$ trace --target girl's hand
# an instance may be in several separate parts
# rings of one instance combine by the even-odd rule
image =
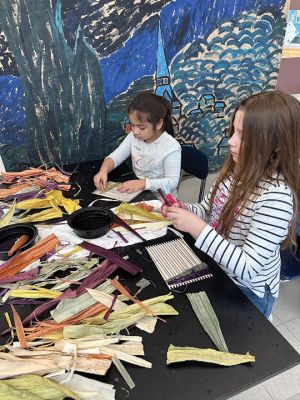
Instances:
[[[94,183],[97,189],[103,190],[106,188],[107,180],[108,175],[107,172],[100,169],[100,171],[95,175],[93,179],[94,179]]]
[[[184,209],[172,206],[167,208],[167,218],[171,220],[175,228],[181,231],[190,233],[196,240],[206,225],[206,223],[196,215]]]
[[[167,204],[162,204],[161,208],[160,210],[162,215],[166,218],[167,218],[167,213],[169,206],[165,205]],[[182,209],[186,209],[186,204],[177,200],[176,203],[173,204],[173,207],[182,208]]]
[[[146,180],[144,179],[138,179],[134,180],[130,180],[123,183],[117,187],[117,190],[121,192],[132,193],[142,190],[144,190],[146,185]]]

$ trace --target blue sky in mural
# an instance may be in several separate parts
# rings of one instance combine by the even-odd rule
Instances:
[[[254,10],[259,13],[274,7],[279,11],[285,2],[284,0],[249,0],[242,1],[238,0],[234,1],[230,0],[207,0],[203,1],[195,0],[177,0],[167,5],[162,9],[160,14],[161,20],[161,27],[163,36],[166,55],[168,62],[187,44],[198,38],[207,34],[223,20],[236,17],[244,11],[249,10]],[[151,75],[155,72],[156,64],[157,29],[158,25],[158,15],[151,17],[142,28],[119,49],[109,56],[99,61],[102,67],[104,82],[104,95],[107,102],[111,101],[118,94],[126,91],[130,83],[142,76]],[[201,19],[202,24],[198,24]]]
[[[271,9],[275,16],[280,14],[286,0],[165,0],[145,1],[146,6],[136,8],[131,19],[130,16],[131,8],[128,8],[129,0],[117,0],[113,2],[114,11],[105,19],[99,10],[104,5],[99,2],[93,8],[93,3],[88,0],[62,0],[62,5],[68,5],[63,15],[65,28],[71,35],[75,33],[77,28],[80,24],[84,34],[98,53],[104,81],[104,96],[107,104],[120,93],[126,92],[130,84],[141,77],[154,74],[156,67],[157,33],[159,17],[161,18],[161,27],[164,43],[165,52],[168,64],[188,44],[195,42],[200,38],[204,38],[208,34],[225,20],[240,18],[242,11],[253,11],[257,14]],[[19,78],[12,75],[4,75],[16,72],[4,69],[1,73],[2,77],[0,81],[0,134],[2,143],[19,145],[26,142],[26,137],[24,123],[24,103],[22,83]],[[109,24],[109,28],[116,27],[120,35],[112,42],[108,30],[102,31]],[[122,14],[127,13],[120,22],[120,16],[117,11],[122,9]],[[94,13],[97,6],[99,13]]]

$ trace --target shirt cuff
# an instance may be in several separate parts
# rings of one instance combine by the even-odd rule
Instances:
[[[151,180],[147,178],[145,178],[146,183],[145,184],[145,190],[152,190],[151,184]]]

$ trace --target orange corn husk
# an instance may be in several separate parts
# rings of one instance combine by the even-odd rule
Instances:
[[[50,179],[54,180],[59,183],[62,182],[66,183],[69,182],[70,177],[57,170],[54,167],[47,170],[40,168],[32,168],[25,170],[17,172],[11,172],[1,173],[0,177],[1,177],[4,182],[8,182],[8,183],[13,181],[16,179],[23,179],[31,177],[38,177],[45,180]]]
[[[13,305],[11,305],[12,310],[14,319],[15,327],[20,344],[22,348],[26,348],[28,347],[27,342],[25,335],[25,334],[21,319],[19,315]]]
[[[32,247],[17,255],[13,257],[9,260],[5,262],[5,268],[0,269],[0,280],[9,277],[14,276],[28,265],[34,261],[38,260],[39,258],[55,249],[60,242],[55,234],[51,234],[41,240]]]
[[[16,194],[21,191],[33,185],[26,183],[21,183],[13,185],[9,188],[4,189],[0,189],[0,199],[4,199],[9,196],[12,195]]]
[[[28,241],[29,236],[24,234],[19,237],[11,248],[8,253],[8,256],[12,256],[13,254],[14,253]]]
[[[96,303],[88,308],[73,316],[63,321],[64,322],[57,323],[53,320],[46,321],[42,321],[37,324],[33,327],[25,328],[25,331],[29,333],[26,336],[29,341],[38,337],[42,337],[50,333],[61,330],[68,325],[74,325],[90,317],[97,315],[101,312],[107,310],[107,307],[100,303]]]
[[[130,294],[128,290],[116,279],[112,279],[111,282],[112,286],[113,286],[122,294],[128,298],[132,301],[140,306],[145,312],[148,315],[156,316],[154,312],[142,302]]]
[[[37,176],[46,172],[44,170],[40,168],[32,168],[26,170],[15,172],[4,172],[0,175],[2,179],[6,182],[10,182],[16,179],[21,178],[25,178],[31,176]]]

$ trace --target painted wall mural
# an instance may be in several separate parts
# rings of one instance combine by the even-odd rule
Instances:
[[[58,163],[73,163],[102,158],[116,146],[130,128],[125,108],[139,91],[150,91],[166,97],[172,102],[174,127],[179,141],[201,148],[209,157],[210,168],[214,169],[222,164],[226,152],[228,119],[235,105],[243,98],[253,93],[275,88],[283,39],[285,31],[284,0],[112,0],[0,0],[0,153],[8,169],[17,169],[29,164]]]

